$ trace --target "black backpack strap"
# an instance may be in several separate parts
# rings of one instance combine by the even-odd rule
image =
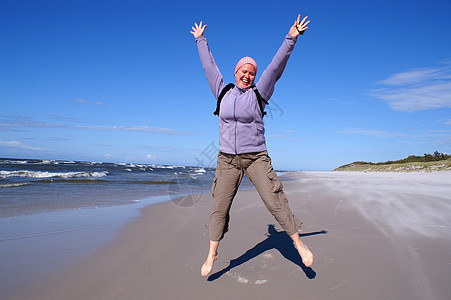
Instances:
[[[216,109],[213,113],[214,115],[219,116],[220,104],[222,99],[228,91],[234,87],[235,85],[232,83],[230,83],[224,87],[219,96],[217,101],[217,105]]]
[[[266,114],[265,110],[264,112],[263,104],[264,102],[267,106],[269,104],[268,101],[263,98],[259,92],[256,86],[254,85],[253,84],[252,88],[254,91],[256,95],[261,112],[262,116],[262,119]]]
[[[255,85],[251,85],[253,86],[251,87],[254,91],[256,95],[257,99],[260,109],[262,117],[262,118],[267,114],[264,110],[263,103],[267,105],[269,104],[268,101],[263,98]],[[213,114],[217,116],[219,116],[220,106],[221,101],[227,92],[235,86],[233,83],[230,83],[224,87],[219,96],[217,101],[217,105],[216,109]]]

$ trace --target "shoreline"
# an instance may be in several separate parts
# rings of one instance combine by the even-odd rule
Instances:
[[[17,290],[34,283],[36,278],[49,276],[87,257],[100,248],[111,242],[117,237],[117,233],[128,223],[132,222],[141,216],[141,208],[158,203],[172,201],[168,196],[152,196],[127,204],[117,205],[95,208],[73,208],[47,212],[0,218],[0,267],[0,271],[10,275],[0,280],[0,291]]]
[[[451,273],[451,258],[448,250],[451,244],[447,230],[451,225],[451,173],[426,176],[422,174],[383,173],[301,172],[288,174],[293,180],[283,182],[292,210],[304,223],[300,235],[316,256],[312,268],[302,268],[278,225],[271,232],[271,226],[275,221],[265,208],[254,189],[239,191],[232,207],[230,229],[220,247],[220,256],[209,278],[201,278],[199,271],[208,250],[207,228],[210,205],[210,195],[200,195],[194,205],[184,207],[167,202],[146,206],[140,209],[140,216],[122,226],[113,240],[76,263],[43,280],[10,295],[8,299],[32,298],[39,299],[95,299],[99,298],[170,299],[177,297],[196,299],[216,294],[219,299],[248,297],[295,299],[300,295],[317,299],[364,298],[368,299],[416,297],[438,299],[450,297],[451,289],[445,281]],[[372,214],[373,210],[385,213],[392,211],[397,217]]]
[[[181,194],[179,190],[168,190],[166,195],[157,194],[122,204],[114,204],[110,206],[92,207],[68,208],[15,216],[0,217],[0,272],[9,273],[8,277],[0,278],[0,293],[13,293],[36,283],[36,278],[46,278],[84,259],[115,240],[120,232],[127,224],[135,221],[142,216],[142,211],[145,207],[163,203],[168,203],[175,206],[188,207],[196,204],[200,196],[195,194]],[[245,183],[239,190],[254,188]],[[206,188],[202,186],[199,190],[206,192]]]

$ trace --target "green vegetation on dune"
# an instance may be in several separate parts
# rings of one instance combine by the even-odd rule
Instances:
[[[451,171],[451,155],[440,153],[436,151],[434,154],[424,154],[424,156],[416,156],[412,155],[404,159],[393,161],[382,162],[376,163],[359,161],[344,165],[337,168],[333,171],[356,171],[389,172],[405,172],[422,171],[426,172],[443,171]]]

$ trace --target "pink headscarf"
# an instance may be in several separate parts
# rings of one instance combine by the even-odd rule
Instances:
[[[246,64],[250,64],[254,66],[257,73],[257,65],[255,61],[255,60],[250,57],[244,57],[240,59],[235,68],[235,73],[233,74],[236,74],[239,69],[244,65]]]

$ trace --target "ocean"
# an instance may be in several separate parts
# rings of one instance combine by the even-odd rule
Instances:
[[[97,208],[137,203],[146,198],[149,203],[161,201],[162,197],[166,196],[166,201],[175,200],[183,195],[205,193],[209,191],[214,178],[215,168],[184,166],[144,164],[92,162],[78,161],[50,160],[24,159],[0,159],[0,218],[34,214],[69,209]],[[190,205],[195,203],[195,198],[192,203],[178,203],[178,205]]]
[[[184,209],[195,204],[199,199],[195,194],[209,192],[214,178],[215,169],[202,167],[146,164],[118,163],[54,160],[0,158],[0,273],[10,276],[0,276],[0,293],[16,291],[34,282],[38,278],[48,276],[77,261],[104,245],[112,241],[117,233],[124,225],[140,216],[140,208],[152,204],[171,201],[174,205],[174,209]],[[205,216],[206,223],[209,216]]]
[[[69,265],[75,263],[93,251],[112,241],[117,233],[126,223],[134,220],[140,216],[140,209],[145,206],[162,202],[172,202],[174,209],[188,209],[201,199],[195,194],[210,193],[215,173],[215,168],[190,166],[96,162],[78,161],[0,158],[0,254],[0,272],[10,276],[0,276],[0,292],[19,290],[44,276],[48,276]],[[244,176],[240,189],[253,187],[250,181]],[[205,215],[205,222],[207,226],[209,216]]]

